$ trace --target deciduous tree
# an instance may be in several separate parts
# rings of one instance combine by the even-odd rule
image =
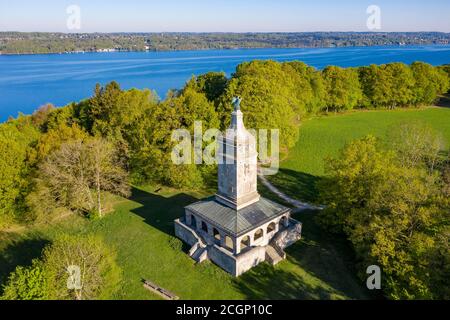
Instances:
[[[350,110],[360,105],[362,98],[362,91],[360,85],[357,71],[351,67],[346,69],[335,66],[327,66],[322,72],[322,76],[324,80],[326,95],[325,100],[327,111],[330,109],[335,111]]]
[[[0,223],[0,228],[10,224],[15,221],[22,218],[21,213],[24,213],[24,198],[28,192],[30,187],[30,181],[29,176],[31,169],[29,158],[32,147],[39,137],[39,132],[37,128],[31,124],[28,118],[20,117],[19,119],[10,121],[0,125]]]
[[[41,258],[33,260],[32,265],[28,267],[18,266],[10,275],[3,291],[2,299],[9,300],[77,300],[110,299],[117,290],[121,280],[121,270],[116,263],[116,254],[114,250],[105,244],[101,238],[90,235],[80,235],[74,236],[60,233],[49,246],[45,247]]]
[[[329,206],[318,216],[322,224],[337,232],[344,232],[351,242],[362,265],[361,270],[372,264],[379,265],[383,271],[383,286],[386,296],[395,299],[417,299],[442,298],[448,296],[446,288],[437,284],[445,277],[446,270],[438,260],[449,258],[444,252],[449,243],[441,240],[448,231],[449,212],[445,199],[445,193],[440,181],[439,174],[435,171],[430,172],[421,166],[404,165],[396,152],[383,150],[382,146],[371,136],[353,142],[345,147],[338,158],[328,160],[328,175],[319,187],[323,199]]]
[[[48,199],[58,207],[63,207],[87,213],[95,213],[102,216],[102,192],[107,191],[126,196],[130,193],[126,171],[122,169],[121,165],[117,160],[114,147],[111,143],[99,138],[94,138],[86,141],[79,140],[61,145],[60,149],[51,153],[40,166],[36,183],[36,192],[30,199],[30,205],[35,210],[39,210],[39,197],[35,196],[44,193]]]

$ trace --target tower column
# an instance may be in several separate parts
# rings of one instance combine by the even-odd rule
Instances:
[[[234,238],[232,239],[233,243],[233,253],[236,255],[240,253],[240,242],[239,238]]]
[[[244,127],[243,114],[240,109],[240,98],[233,99],[234,110],[231,116],[231,123],[225,134],[219,142],[218,158],[222,160],[218,167],[218,191],[216,195],[216,200],[231,208],[238,210],[259,201],[260,197],[257,188],[257,163],[256,140],[254,136]]]

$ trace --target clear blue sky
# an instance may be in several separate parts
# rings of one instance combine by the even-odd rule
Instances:
[[[325,0],[171,0],[18,0],[0,0],[0,31],[48,31],[71,32],[66,26],[67,17],[66,8],[73,3],[81,8],[81,32],[160,32],[165,31],[202,32],[259,32],[278,31],[282,32],[327,31],[367,31],[366,22],[368,15],[365,11],[369,5],[378,5],[381,9],[381,31],[439,31],[450,32],[450,0],[369,0],[341,0],[337,1]]]

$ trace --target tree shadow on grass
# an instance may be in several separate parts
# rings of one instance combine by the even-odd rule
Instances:
[[[181,193],[171,197],[166,197],[152,193],[133,187],[131,193],[131,197],[128,199],[143,205],[130,211],[145,219],[144,222],[165,233],[174,236],[174,220],[181,217],[184,212],[184,207],[194,202],[198,201],[198,199],[190,195],[183,193]]]
[[[354,255],[346,239],[332,236],[322,231],[315,221],[313,212],[295,214],[295,218],[302,221],[303,225],[302,239],[286,249],[287,260],[274,267],[268,264],[264,263],[245,273],[235,280],[235,286],[250,299],[340,299],[344,298],[353,299],[372,299],[377,297],[364,286],[364,281],[357,279]],[[296,272],[288,270],[292,266],[282,265],[284,263],[289,263],[293,266],[301,268],[304,272]]]
[[[436,106],[445,107],[450,108],[450,93],[449,93],[441,96],[436,104]]]
[[[318,199],[318,195],[317,184],[322,178],[309,174],[288,169],[280,168],[277,174],[269,177],[268,178],[273,185],[286,194],[291,197],[299,200],[313,203],[317,203]]]
[[[344,296],[349,298],[360,299],[371,299],[361,280],[356,278],[355,262],[353,253],[347,241],[324,232],[314,220],[315,212],[302,212],[293,216],[303,223],[303,239],[287,249],[287,260],[294,266],[300,266],[306,273],[296,273],[278,266],[273,267],[266,263],[260,265],[242,275],[233,282],[236,288],[243,293],[250,299],[332,299]],[[174,236],[174,220],[183,215],[185,206],[199,200],[191,195],[181,193],[171,197],[167,197],[136,188],[132,188],[131,200],[142,205],[130,211],[145,219],[143,221],[168,235]],[[306,179],[305,187],[317,179],[303,174],[295,175]],[[263,195],[271,195],[270,191],[265,190]],[[183,248],[185,252],[189,249],[184,244]],[[281,202],[278,198],[272,197],[276,201]],[[318,285],[318,281],[323,283]]]
[[[306,298],[310,296],[333,297],[338,293],[352,299],[369,299],[378,297],[364,286],[364,282],[357,277],[357,262],[351,244],[343,235],[334,235],[322,229],[315,219],[318,211],[303,211],[293,214],[294,218],[302,222],[302,239],[287,249],[287,260],[294,265],[298,266],[308,273],[307,278],[316,278],[326,284],[326,289],[322,288],[320,292],[306,293],[298,293],[299,297]],[[269,177],[270,181],[281,191],[293,198],[312,203],[319,203],[319,191],[316,184],[326,178],[313,176],[308,174],[287,169],[280,169],[277,175]],[[266,188],[260,188],[263,195],[277,201],[283,203],[279,198]],[[298,285],[298,291],[309,290],[306,285]],[[297,275],[291,274],[294,282]]]
[[[344,293],[348,298],[355,299],[369,299],[373,298],[369,291],[365,286],[365,282],[357,277],[357,261],[350,243],[344,236],[331,234],[322,229],[317,223],[315,219],[316,213],[300,214],[294,214],[294,218],[298,219],[302,221],[302,240],[293,245],[286,250],[289,260],[293,263],[300,266],[309,273],[320,279],[338,291]]]
[[[33,259],[40,257],[43,249],[46,245],[50,243],[47,239],[36,237],[38,238],[22,239],[18,238],[10,241],[0,253],[0,295],[4,292],[2,287],[6,282],[10,273],[15,270],[16,266],[30,266]]]
[[[328,290],[320,286],[314,286],[303,278],[297,274],[272,266],[265,262],[245,273],[235,280],[235,287],[239,290],[249,299],[331,299],[336,292],[332,289]]]

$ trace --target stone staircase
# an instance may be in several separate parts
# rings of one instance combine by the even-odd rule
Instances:
[[[280,248],[274,244],[270,244],[266,246],[266,261],[273,265],[275,265],[279,262],[285,259],[286,255],[284,251]]]
[[[197,263],[200,263],[204,261],[208,258],[207,253],[207,248],[205,247],[198,246],[198,247],[193,253],[191,256]]]
[[[200,263],[204,261],[208,258],[207,250],[207,246],[200,238],[199,241],[194,244],[189,251],[189,256],[193,259],[198,263]]]
[[[289,220],[289,226],[283,230],[282,230],[270,241],[274,246],[279,248],[282,250],[296,242],[301,239],[302,226],[301,222],[291,218]]]

